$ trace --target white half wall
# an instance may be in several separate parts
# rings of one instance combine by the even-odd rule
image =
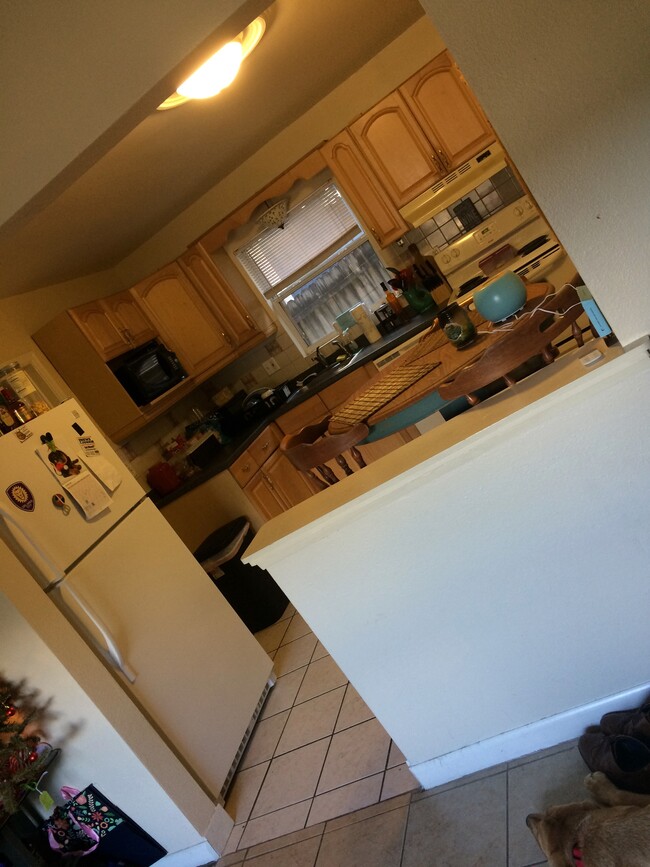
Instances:
[[[490,739],[519,744],[524,753],[546,744],[543,725],[531,739],[521,738],[523,729],[639,688],[648,682],[650,513],[647,495],[650,460],[646,434],[650,421],[650,379],[650,358],[642,345],[435,455],[435,443],[457,420],[428,433],[354,477],[335,485],[341,506],[272,539],[273,529],[289,525],[292,511],[264,526],[246,559],[268,568],[413,766],[442,759],[452,762],[470,747],[476,751],[464,773],[486,766],[480,744]],[[342,496],[374,472],[388,480],[346,502]],[[407,449],[424,456],[420,463],[391,478],[393,466]],[[490,412],[489,401],[468,413]],[[329,490],[313,498],[327,503]]]

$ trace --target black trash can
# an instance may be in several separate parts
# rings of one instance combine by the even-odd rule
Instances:
[[[241,563],[241,556],[253,540],[255,535],[247,518],[241,516],[216,530],[207,537],[194,552],[195,557],[210,576],[218,589],[253,634],[275,623],[285,611],[289,600],[267,571],[259,567]]]

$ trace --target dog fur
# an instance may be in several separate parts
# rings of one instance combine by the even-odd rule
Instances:
[[[650,867],[650,795],[634,793],[618,789],[603,773],[597,772],[586,777],[585,784],[596,802],[589,801],[549,807],[545,812],[527,816],[526,823],[548,860],[549,867],[574,867],[573,848],[580,849],[583,867]]]

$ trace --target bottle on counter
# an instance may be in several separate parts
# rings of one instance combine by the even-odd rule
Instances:
[[[36,417],[36,413],[22,400],[18,396],[9,386],[4,386],[0,388],[0,395],[3,399],[6,407],[18,423],[20,425],[32,420]]]
[[[0,368],[0,386],[6,386],[14,392],[18,399],[33,411],[36,416],[48,411],[51,408],[29,375],[22,367],[20,363],[14,361]]]
[[[0,394],[0,432],[7,433],[19,425],[17,420],[8,407],[3,397]]]
[[[381,285],[384,290],[386,299],[388,304],[393,311],[395,315],[399,316],[402,312],[402,306],[396,295],[386,284],[382,282]]]

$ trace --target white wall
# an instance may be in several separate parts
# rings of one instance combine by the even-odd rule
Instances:
[[[421,0],[422,6],[436,24],[525,179],[622,342],[627,343],[650,331],[650,172],[647,167],[650,138],[650,58],[648,48],[650,5],[646,0],[623,0],[614,4],[597,0],[527,0],[499,0],[485,5],[468,0]]]

